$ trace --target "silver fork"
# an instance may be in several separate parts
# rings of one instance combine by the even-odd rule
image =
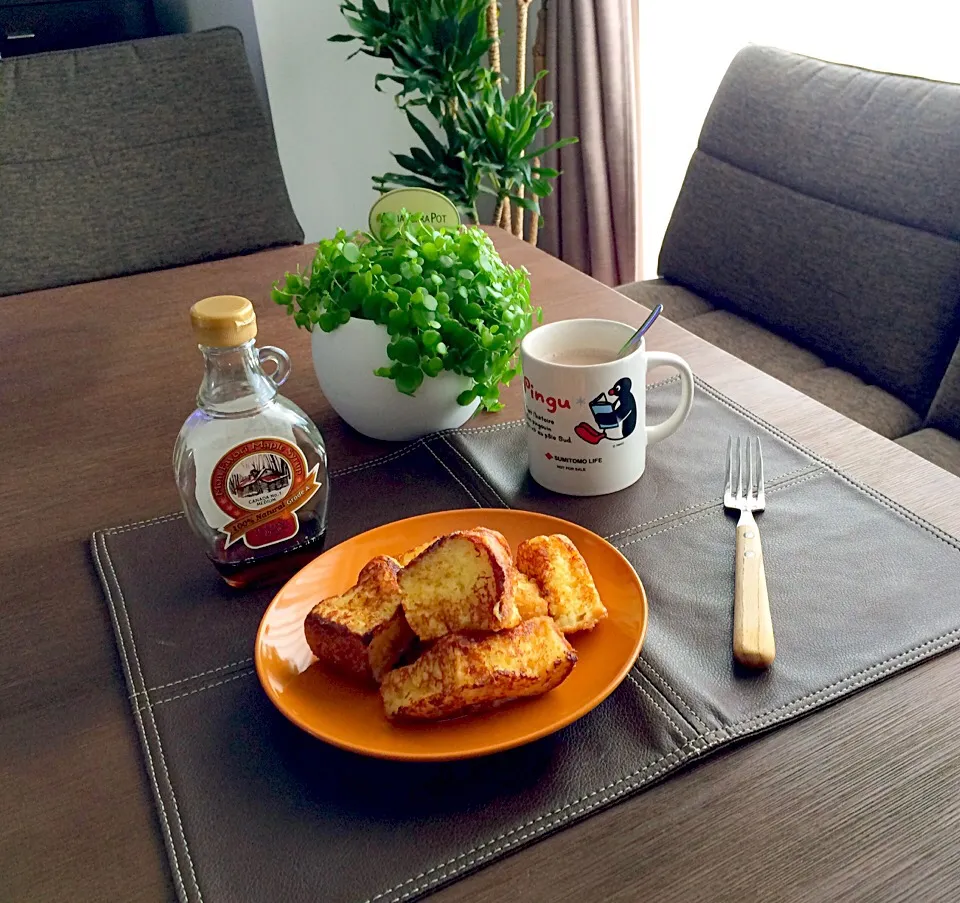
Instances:
[[[763,463],[759,437],[735,440],[731,437],[728,443],[728,465],[724,496],[724,508],[740,511],[736,534],[735,595],[733,643],[733,652],[736,659],[744,665],[757,668],[770,666],[775,657],[775,646],[759,532],[753,512],[763,512],[765,505]],[[747,474],[746,490],[744,486],[745,470]]]

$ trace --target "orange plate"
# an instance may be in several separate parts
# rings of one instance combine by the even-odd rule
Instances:
[[[469,509],[439,512],[393,522],[354,537],[325,552],[292,577],[268,606],[257,634],[255,659],[258,676],[269,698],[288,719],[312,735],[341,748],[376,757],[399,760],[438,761],[475,757],[519,746],[559,730],[593,709],[619,685],[640,652],[647,625],[646,593],[632,566],[614,547],[594,533],[566,520],[531,512],[501,509]],[[353,585],[362,566],[376,555],[397,555],[437,535],[482,525],[502,532],[514,549],[523,540],[539,534],[564,533],[572,539],[589,565],[609,616],[592,631],[569,637],[580,658],[568,680],[544,696],[512,703],[492,711],[444,721],[397,725],[387,721],[376,689],[358,686],[322,668],[305,642],[303,620],[319,599],[341,593]]]

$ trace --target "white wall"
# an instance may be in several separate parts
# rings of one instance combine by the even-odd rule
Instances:
[[[332,235],[339,225],[349,229],[366,227],[368,211],[378,196],[372,186],[372,177],[397,168],[388,151],[406,152],[415,141],[415,136],[390,94],[374,91],[374,74],[384,70],[377,60],[361,55],[346,63],[345,58],[357,45],[328,43],[328,36],[349,30],[335,0],[253,0],[263,66],[279,151],[290,196],[308,242]]]
[[[643,240],[643,277],[654,277],[660,244],[705,114],[727,66],[737,51],[748,43],[767,44],[833,61],[951,81],[960,81],[960,4],[951,0],[911,0],[894,4],[846,0],[810,0],[802,4],[781,4],[763,0],[671,0],[638,0],[640,33],[640,95]]]

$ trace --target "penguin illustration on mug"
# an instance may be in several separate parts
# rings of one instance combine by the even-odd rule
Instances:
[[[634,432],[637,422],[637,404],[631,390],[633,384],[629,378],[623,377],[612,388],[593,399],[589,404],[596,426],[583,421],[575,427],[575,432],[581,439],[595,446],[605,438],[614,441],[627,438]],[[612,401],[607,395],[614,396]]]

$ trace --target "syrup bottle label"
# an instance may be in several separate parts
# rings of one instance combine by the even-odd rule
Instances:
[[[222,455],[212,469],[209,486],[212,499],[218,510],[215,522],[207,515],[212,525],[226,534],[225,548],[241,540],[249,549],[258,549],[292,539],[301,530],[296,511],[310,501],[320,487],[317,477],[318,465],[308,470],[306,458],[296,445],[280,437],[260,437],[239,443]]]

